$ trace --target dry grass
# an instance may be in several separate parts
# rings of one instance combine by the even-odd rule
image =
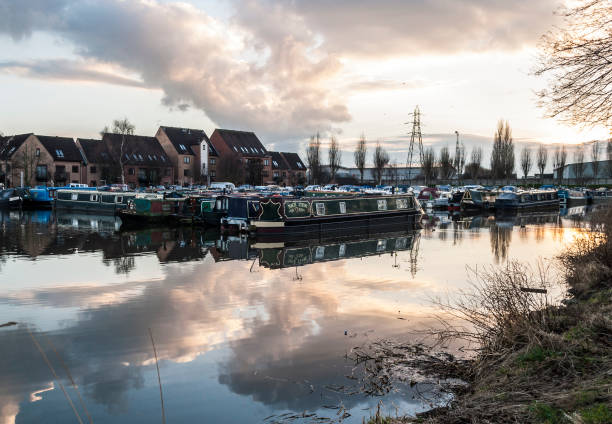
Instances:
[[[451,339],[467,339],[475,348],[475,356],[468,361],[459,363],[450,356],[443,365],[449,371],[444,377],[454,376],[469,383],[468,389],[454,390],[455,396],[450,404],[413,418],[394,419],[388,422],[457,423],[611,423],[612,417],[612,210],[593,214],[583,235],[558,257],[556,270],[541,263],[534,270],[513,261],[506,266],[471,271],[472,288],[454,301],[437,301],[444,311],[465,324],[459,327],[442,318],[443,329],[434,332],[443,343]],[[568,297],[560,298],[550,295],[561,285],[566,285]],[[546,293],[535,293],[524,288],[547,289]],[[439,367],[428,370],[434,375],[440,375]]]

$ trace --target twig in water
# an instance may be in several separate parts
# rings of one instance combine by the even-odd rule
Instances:
[[[160,392],[161,409],[162,413],[162,424],[165,424],[166,420],[165,419],[165,412],[163,396],[161,380],[160,374],[157,354],[152,333],[151,328],[148,328],[153,348],[156,364],[158,379],[158,381]]]
[[[41,354],[45,362],[49,368],[68,401],[79,423],[84,424],[83,423],[73,403],[54,369],[46,355],[42,349],[40,345],[29,328],[26,328],[35,345]]]

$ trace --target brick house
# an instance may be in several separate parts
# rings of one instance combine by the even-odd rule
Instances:
[[[174,183],[184,186],[191,185],[198,182],[202,182],[202,156],[207,154],[207,145],[209,141],[208,137],[204,131],[195,129],[160,126],[156,134],[156,137],[172,163],[175,169],[175,179]]]
[[[209,139],[207,142],[202,144],[201,170],[202,168],[203,183],[207,184],[211,182],[217,181],[217,165],[219,161],[219,155],[213,146]]]
[[[253,132],[240,131],[223,129],[215,129],[210,138],[211,145],[217,153],[220,161],[232,161],[231,166],[240,163],[243,167],[243,181],[232,181],[236,183],[244,182],[254,185],[260,185],[268,182],[272,182],[272,170],[271,157],[270,153],[266,150],[261,142]],[[220,171],[220,164],[217,164],[217,171]],[[217,176],[218,181],[225,176]]]
[[[155,185],[171,185],[175,180],[173,163],[165,152],[157,138],[153,137],[134,135],[126,135],[122,150],[122,134],[105,133],[102,139],[114,164],[115,174],[119,175],[115,181],[121,182],[121,163],[123,163],[125,183],[132,187]]]
[[[268,152],[271,154],[272,166],[272,171],[273,181],[277,184],[284,186],[292,186],[304,184],[306,177],[306,168],[297,153],[283,152]]]
[[[77,138],[76,142],[83,153],[85,160],[84,170],[82,174],[82,182],[94,187],[100,186],[116,182],[120,174],[117,167],[112,158],[107,146],[102,140]]]
[[[21,184],[22,174],[24,186],[48,185],[62,186],[71,183],[80,183],[82,168],[84,161],[83,155],[72,138],[66,137],[48,136],[29,134],[23,134],[17,136],[13,136],[6,153],[10,166],[4,166],[10,168],[8,175],[9,184],[15,186]]]
[[[15,181],[12,167],[14,158],[16,158],[16,152],[31,134],[30,132],[26,134],[22,134],[3,137],[0,136],[0,183],[4,184],[5,187],[11,187],[16,184],[19,185],[20,181],[19,172],[17,172],[17,178]]]

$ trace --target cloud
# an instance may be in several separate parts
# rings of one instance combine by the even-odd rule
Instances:
[[[234,0],[234,16],[227,21],[221,21],[187,3],[146,1],[92,0],[85,2],[74,0],[0,0],[0,31],[18,41],[37,31],[51,33],[75,48],[75,53],[87,63],[106,64],[136,75],[136,80],[67,60],[4,63],[4,70],[30,77],[102,82],[130,86],[145,86],[164,90],[163,105],[183,111],[192,106],[203,111],[219,126],[254,130],[270,142],[289,139],[295,140],[318,131],[331,131],[351,119],[346,99],[353,91],[409,89],[416,85],[386,80],[357,79],[347,82],[346,57],[364,56],[372,60],[393,56],[515,49],[534,44],[539,34],[549,27],[557,0],[529,1],[430,0],[424,1],[383,0],[373,5],[363,0],[322,1]]]
[[[509,2],[505,0],[380,0],[374,5],[368,0],[342,0],[331,2],[323,0],[297,0],[292,2],[278,1],[269,2],[283,7],[287,13],[299,16],[304,25],[314,33],[322,34],[328,52],[348,55],[384,57],[399,55],[449,53],[517,49],[533,45],[555,20],[553,12],[562,2],[558,0],[543,0],[535,2],[530,0],[520,0]]]
[[[97,82],[134,87],[145,87],[144,83],[136,79],[130,78],[102,69],[96,69],[96,64],[90,64],[80,61],[76,61],[60,59],[54,60],[20,61],[8,61],[0,62],[0,72],[10,73],[31,78],[57,80],[89,82]]]

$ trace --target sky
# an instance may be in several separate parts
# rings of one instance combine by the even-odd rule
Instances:
[[[361,0],[188,0],[0,0],[0,131],[6,134],[30,132],[73,137],[94,137],[115,118],[129,117],[139,134],[153,135],[159,125],[204,129],[209,135],[216,127],[254,131],[268,149],[303,152],[310,136],[320,131],[325,143],[335,134],[343,151],[343,165],[352,165],[352,152],[361,133],[370,141],[371,150],[377,140],[390,151],[392,162],[405,164],[409,140],[411,113],[417,104],[422,112],[422,128],[425,145],[454,147],[456,130],[466,146],[490,146],[498,119],[509,120],[517,146],[539,143],[579,143],[608,137],[604,128],[584,129],[570,127],[547,117],[537,106],[536,90],[545,87],[546,81],[531,74],[536,64],[538,40],[560,20],[555,13],[563,0],[381,0],[376,2]]]

